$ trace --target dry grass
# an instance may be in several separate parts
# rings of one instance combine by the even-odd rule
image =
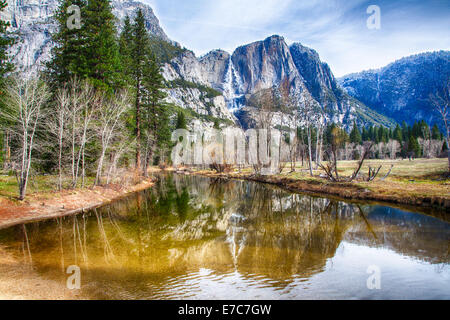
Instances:
[[[416,159],[412,161],[406,160],[366,160],[360,172],[367,175],[369,166],[376,167],[383,166],[378,176],[373,182],[357,181],[349,183],[333,183],[320,176],[325,174],[322,169],[314,170],[314,176],[310,177],[308,168],[300,163],[296,164],[295,172],[291,172],[289,163],[281,173],[270,177],[261,177],[262,180],[286,186],[294,190],[337,195],[347,198],[385,201],[415,205],[427,205],[431,204],[438,207],[450,208],[450,180],[447,172],[448,164],[447,159]],[[351,176],[358,161],[338,161],[338,169],[340,176]],[[253,174],[252,168],[244,168],[240,173],[235,169],[229,176],[237,178],[247,178]],[[386,175],[392,164],[393,166],[390,176],[384,180],[379,179]],[[211,171],[197,171],[197,173],[211,175]]]

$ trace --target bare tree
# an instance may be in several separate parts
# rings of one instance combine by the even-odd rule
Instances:
[[[96,177],[94,184],[99,185],[103,169],[105,155],[112,141],[117,135],[122,133],[117,129],[120,129],[123,122],[121,121],[124,114],[130,107],[128,91],[122,91],[111,98],[106,100],[99,109],[98,116],[98,123],[96,131],[101,144],[101,151],[97,166]]]
[[[388,143],[387,142],[387,147],[389,151],[390,157],[392,159],[396,159],[396,156],[398,152],[401,148],[401,144],[396,140],[394,139],[390,139]]]
[[[70,109],[71,101],[70,92],[66,85],[56,91],[56,104],[53,112],[49,114],[46,121],[46,125],[50,132],[56,137],[58,145],[58,190],[62,191],[62,172],[63,152],[64,144],[67,122],[69,121],[70,115],[71,110]]]
[[[101,94],[95,91],[95,89],[87,82],[80,82],[74,79],[71,85],[72,113],[71,117],[72,121],[72,187],[75,188],[78,182],[79,172],[81,162],[82,184],[82,188],[85,183],[85,150],[86,144],[90,138],[89,131],[95,113],[101,104],[103,98]],[[76,150],[78,146],[78,152]]]
[[[322,118],[321,111],[320,113],[321,108],[319,104],[315,101],[313,97],[309,95],[303,96],[295,93],[298,112],[299,113],[300,127],[304,126],[306,130],[307,140],[308,153],[308,157],[309,171],[311,176],[313,176],[312,153],[312,129],[318,125]]]
[[[273,124],[273,119],[276,111],[279,106],[278,103],[277,90],[274,86],[274,88],[265,89],[257,92],[253,95],[249,101],[249,105],[258,108],[256,115],[256,127],[259,129],[263,129],[267,130],[266,140],[266,144],[267,148],[265,157],[268,157],[265,159],[259,158],[257,162],[253,164],[253,169],[256,174],[260,174],[264,166],[265,160],[270,159],[270,155],[271,135],[269,132]],[[259,130],[258,146],[257,150],[261,150],[261,143],[264,137]],[[261,156],[261,152],[259,155]]]
[[[316,169],[321,163],[322,152],[323,142],[323,134],[324,130],[323,119],[324,118],[322,113],[321,113],[317,123],[317,127],[316,144],[316,156],[315,154]]]
[[[450,123],[449,115],[450,93],[450,80],[448,80],[441,90],[439,90],[434,94],[430,94],[430,100],[434,107],[437,112],[439,113],[444,124],[444,127],[446,131],[446,140],[448,148],[448,170],[450,173],[450,144],[449,146],[450,138],[450,134],[449,121]]]
[[[32,155],[35,144],[35,137],[36,131],[41,122],[43,114],[43,105],[47,102],[49,95],[47,87],[44,83],[36,79],[26,79],[14,78],[11,83],[6,87],[6,100],[5,107],[1,112],[1,117],[13,126],[11,133],[17,141],[18,148],[17,153],[17,162],[15,166],[16,175],[19,187],[19,200],[25,199],[32,159]]]

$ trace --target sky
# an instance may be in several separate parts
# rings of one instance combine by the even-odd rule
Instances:
[[[163,28],[169,37],[200,56],[214,49],[222,49],[231,53],[239,46],[263,39],[271,35],[276,34],[284,37],[288,44],[299,42],[314,49],[319,53],[321,60],[329,64],[334,74],[338,77],[354,72],[382,67],[405,56],[427,51],[450,50],[450,0],[380,0],[366,1],[356,0],[142,0],[153,8]],[[378,6],[380,20],[374,20],[374,12],[367,13],[368,7],[372,5]],[[367,23],[368,19],[373,23],[379,21],[379,29],[368,28]]]

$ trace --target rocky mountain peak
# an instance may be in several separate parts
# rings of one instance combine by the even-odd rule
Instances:
[[[169,86],[167,101],[184,108],[190,108],[198,114],[235,120],[233,113],[241,115],[241,119],[249,119],[248,123],[240,122],[245,127],[251,126],[251,119],[257,110],[253,110],[246,104],[256,92],[277,86],[281,86],[289,91],[299,93],[301,100],[313,98],[323,107],[327,121],[337,122],[348,126],[355,118],[362,122],[379,122],[382,116],[368,112],[365,105],[352,98],[340,88],[327,64],[321,61],[317,52],[298,43],[288,46],[284,38],[278,35],[273,35],[265,39],[238,47],[232,54],[220,49],[211,51],[198,59],[192,51],[180,50],[176,56],[162,66],[162,73]],[[10,49],[18,70],[28,74],[36,72],[50,57],[50,52],[53,45],[51,35],[58,31],[52,18],[59,3],[59,0],[10,0],[10,4],[5,14],[12,24],[11,31],[18,35],[19,41]],[[146,27],[153,36],[175,45],[167,36],[161,27],[151,7],[138,1],[128,0],[115,0],[111,2],[119,27],[126,15],[133,18],[138,7],[143,10],[146,21]],[[283,120],[283,116],[279,114],[278,119]]]
[[[314,97],[314,98],[323,103],[325,98],[331,93],[336,94],[337,84],[335,79],[328,65],[320,60],[319,54],[314,50],[299,43],[295,43],[291,45],[290,50],[294,62],[299,72],[303,78],[308,89]]]
[[[42,66],[44,62],[49,60],[52,45],[51,35],[57,31],[57,28],[53,17],[60,3],[60,0],[8,0],[8,5],[6,9],[2,14],[3,19],[10,21],[11,27],[9,31],[15,34],[19,35],[19,41],[11,48],[10,52],[16,65],[20,71],[31,73],[37,72]],[[128,0],[111,0],[113,12],[118,19],[119,30],[126,15],[133,17],[138,8],[142,8],[146,21],[146,27],[151,34],[167,42],[177,45],[176,43],[170,40],[160,26],[159,21],[155,15],[151,7],[138,1]]]
[[[286,81],[291,85],[299,76],[294,63],[290,54],[288,46],[282,37],[275,35],[263,40],[239,47],[233,52],[232,59],[235,69],[242,79],[244,84],[244,91],[248,92],[252,92],[277,86]]]
[[[377,70],[370,70],[345,76],[339,79],[340,83],[351,96],[361,101],[374,110],[387,115],[400,122],[404,120],[410,125],[415,121],[423,119],[431,123],[441,123],[428,96],[433,93],[450,79],[450,51],[437,51],[418,54],[403,58]]]

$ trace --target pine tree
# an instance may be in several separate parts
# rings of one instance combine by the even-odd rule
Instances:
[[[403,140],[402,133],[400,126],[397,124],[396,128],[394,130],[393,135],[393,139],[397,140],[400,144]]]
[[[129,16],[127,15],[124,20],[124,24],[119,40],[119,50],[124,79],[128,84],[132,78],[132,60],[131,58],[133,46],[133,28]]]
[[[361,144],[362,140],[362,137],[358,127],[357,128],[356,121],[354,121],[353,124],[353,128],[350,134],[350,140],[352,143]]]
[[[14,43],[14,39],[7,34],[7,28],[9,27],[10,23],[0,19],[0,78],[3,79],[9,72],[13,71],[14,67],[7,52],[10,46]],[[7,0],[0,0],[0,12],[3,12],[8,5]]]
[[[370,139],[369,134],[366,128],[364,127],[363,126],[362,135],[362,141],[369,141]]]
[[[14,43],[14,39],[7,34],[7,29],[9,26],[9,22],[4,21],[0,18],[0,110],[4,108],[4,91],[5,79],[9,73],[13,71],[14,67],[8,55],[8,51],[9,47]],[[4,140],[8,141],[8,132],[9,131],[5,130],[5,135],[6,139],[4,139],[3,132],[0,135],[0,162],[3,163],[7,157],[9,145],[7,141],[5,146],[4,144]],[[0,0],[0,13],[4,11],[7,6],[7,0]],[[4,124],[0,123],[0,127]]]
[[[58,31],[51,37],[55,44],[51,51],[52,59],[47,63],[45,72],[51,85],[56,86],[66,83],[73,77],[77,77],[83,79],[88,77],[88,68],[86,62],[85,50],[87,45],[87,40],[84,34],[84,22],[80,29],[76,28],[68,28],[67,23],[69,16],[67,10],[71,5],[75,5],[79,7],[81,12],[81,16],[84,16],[87,3],[85,0],[63,0],[55,13],[55,17],[58,27]]]
[[[412,127],[412,131],[411,132],[414,137],[417,138],[421,137],[421,132],[419,123],[416,121],[415,121]]]
[[[437,125],[435,123],[434,126],[432,128],[432,139],[436,140],[440,140],[441,136],[441,133]]]
[[[153,135],[153,141],[151,146],[147,146],[147,153],[144,166],[144,177],[147,173],[147,168],[153,158],[156,146],[161,151],[166,149],[169,145],[170,140],[169,117],[167,112],[167,108],[163,101],[167,94],[163,91],[164,85],[164,79],[161,74],[159,65],[158,65],[154,56],[150,55],[150,59],[145,67],[143,78],[144,95],[142,101],[142,112],[144,116],[142,126],[146,131],[146,136]],[[159,154],[160,158],[165,154]]]
[[[118,43],[117,38],[117,31],[115,25],[116,18],[113,14],[109,0],[89,0],[85,10],[84,23],[84,34],[86,41],[85,57],[88,77],[95,87],[107,90],[114,90],[122,85],[121,78],[121,69]]]
[[[134,128],[137,141],[136,150],[136,170],[139,172],[141,168],[141,147],[142,141],[141,133],[142,109],[141,111],[144,95],[144,76],[148,68],[147,66],[150,62],[149,36],[145,26],[145,19],[142,10],[139,8],[136,13],[136,15],[132,25],[128,25],[123,31],[120,38],[121,50],[121,60],[125,62],[125,72],[128,76],[135,95],[134,121],[135,128]],[[128,45],[128,49],[123,47]]]
[[[187,124],[186,119],[184,113],[185,112],[179,111],[177,115],[177,119],[176,126],[177,129],[187,129]],[[298,129],[300,129],[299,127]]]
[[[124,80],[132,86],[135,95],[134,122],[134,128],[137,140],[136,153],[136,168],[138,172],[141,168],[141,152],[143,140],[147,141],[144,168],[144,175],[146,175],[146,169],[154,155],[154,147],[157,145],[166,144],[167,140],[168,126],[169,120],[167,112],[167,108],[162,102],[165,96],[164,89],[164,79],[161,74],[160,67],[151,51],[150,42],[150,36],[146,28],[145,18],[142,9],[138,8],[132,24],[128,16],[124,19],[124,27],[119,40],[119,49],[121,62],[124,69]],[[148,144],[150,140],[152,141],[150,147]]]
[[[401,128],[402,132],[400,133],[402,133],[403,141],[405,141],[406,142],[409,138],[410,133],[410,129],[407,125],[405,121],[403,121],[402,124]]]
[[[420,155],[420,146],[418,142],[416,137],[412,134],[409,136],[408,145],[408,152],[412,153],[416,156],[414,157],[419,157]]]
[[[121,86],[121,68],[119,56],[115,20],[109,0],[63,0],[56,13],[56,20],[58,27],[58,31],[53,37],[56,46],[52,49],[52,59],[47,65],[46,73],[54,86],[58,86],[68,82],[72,78],[87,79],[98,89],[103,89],[111,92]],[[81,12],[81,28],[68,28],[67,23],[69,16],[67,10],[70,5],[75,5],[79,7]]]

